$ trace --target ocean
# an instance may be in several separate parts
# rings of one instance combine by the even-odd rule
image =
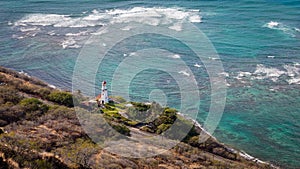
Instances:
[[[71,0],[67,1],[51,0],[1,0],[0,5],[0,65],[20,71],[39,78],[50,84],[66,90],[72,90],[72,81],[75,64],[84,46],[91,36],[100,35],[98,31],[114,23],[128,23],[133,21],[139,23],[159,27],[170,23],[170,31],[182,32],[180,24],[182,20],[186,20],[202,31],[213,46],[219,58],[207,57],[212,62],[216,60],[222,63],[224,71],[222,74],[226,80],[227,93],[225,106],[221,120],[213,135],[222,142],[262,160],[271,162],[287,168],[300,168],[300,18],[300,1],[294,0],[282,0],[198,1],[194,0],[156,1],[86,0]],[[96,82],[90,84],[98,93],[100,82],[107,79],[111,94],[110,81],[123,58],[134,56],[138,50],[149,48],[162,48],[173,53],[168,59],[182,59],[190,69],[183,69],[176,73],[185,76],[193,76],[197,82],[200,95],[199,101],[194,101],[200,103],[197,121],[203,124],[208,114],[212,97],[210,78],[207,68],[187,46],[167,36],[146,34],[133,37],[117,43],[106,55],[97,69]],[[167,72],[149,68],[137,73],[129,83],[130,99],[135,101],[164,100],[163,104],[172,107],[179,108],[181,96],[179,83]],[[131,61],[129,67],[147,64],[146,61]],[[122,70],[125,75],[131,71]],[[163,65],[163,61],[155,64]],[[91,65],[82,64],[87,68]],[[125,29],[131,29],[129,24]]]

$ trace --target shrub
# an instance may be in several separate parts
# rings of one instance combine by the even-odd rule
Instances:
[[[35,98],[25,98],[27,99],[23,99],[20,103],[21,108],[24,110],[25,110],[26,115],[26,119],[32,120],[33,119],[47,112],[49,108],[48,106],[42,103],[42,102]]]
[[[23,98],[17,93],[19,92],[15,89],[11,87],[4,86],[0,86],[0,97],[2,101],[1,102],[3,103],[10,102],[14,104],[20,103],[18,102]]]
[[[117,124],[109,123],[113,129],[114,129],[120,133],[121,134],[128,136],[130,136],[130,131],[125,125],[121,124]]]
[[[136,110],[141,112],[146,111],[150,109],[151,105],[143,104],[145,103],[135,102],[131,102],[131,103],[134,107]]]
[[[35,89],[35,93],[37,93],[41,98],[46,99],[48,98],[48,96],[51,92],[49,89],[45,88],[40,88],[36,90]]]
[[[162,124],[158,126],[157,129],[156,133],[159,134],[160,134],[167,130],[171,127],[171,124]]]
[[[48,100],[59,104],[62,105],[64,105],[68,107],[74,107],[73,98],[72,94],[68,92],[55,91],[51,93],[48,96]]]
[[[30,111],[43,110],[41,111],[46,112],[48,109],[48,107],[39,100],[35,98],[25,98],[27,99],[23,99],[20,103],[20,104],[26,111]]]
[[[139,128],[141,129],[139,130],[152,133],[156,132],[154,130],[147,126],[143,126]]]

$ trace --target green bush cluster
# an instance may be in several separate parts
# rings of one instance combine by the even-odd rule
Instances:
[[[4,86],[0,86],[0,104],[4,104],[8,102],[9,102],[15,105],[16,103],[17,105],[22,98],[18,93],[18,92],[15,88],[11,87]]]
[[[48,100],[59,104],[62,105],[69,107],[74,107],[73,98],[72,94],[68,92],[59,91],[55,91],[51,93],[48,96]]]
[[[124,125],[123,124],[109,123],[111,127],[117,131],[121,134],[128,136],[130,136],[130,130]]]
[[[131,103],[136,110],[140,112],[144,112],[150,109],[151,105],[146,104],[138,102],[131,102]]]
[[[26,115],[26,119],[30,120],[34,119],[43,114],[47,112],[49,108],[46,104],[43,103],[39,100],[35,98],[25,98],[27,99],[23,99],[20,103],[21,108],[25,111]]]

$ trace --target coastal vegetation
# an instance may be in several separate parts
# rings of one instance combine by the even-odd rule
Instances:
[[[263,164],[250,161],[240,156],[239,153],[232,150],[227,146],[219,142],[215,138],[210,137],[203,143],[199,143],[199,133],[203,130],[191,121],[178,114],[177,110],[167,107],[163,107],[156,103],[148,103],[128,102],[123,98],[116,96],[111,99],[115,102],[106,103],[104,107],[100,108],[96,105],[91,105],[87,108],[80,103],[86,99],[82,95],[79,100],[74,101],[71,93],[52,88],[41,81],[13,71],[0,67],[0,168],[34,168],[39,169],[60,168],[78,168],[82,169],[95,168],[207,168],[273,168],[268,164]],[[181,142],[173,148],[161,154],[147,158],[134,158],[124,157],[109,152],[105,150],[91,139],[85,132],[80,123],[73,107],[75,105],[79,106],[81,111],[101,117],[114,129],[121,134],[129,138],[141,133],[153,135],[163,134],[169,130],[171,134],[165,137],[170,140],[177,138],[172,133],[180,134],[181,130],[172,131],[172,126],[177,125],[176,128],[183,128],[190,127],[189,131]],[[100,128],[99,131],[101,137],[109,137],[100,132],[105,128]]]

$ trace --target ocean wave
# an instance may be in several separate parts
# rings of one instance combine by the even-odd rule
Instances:
[[[201,67],[203,67],[197,63],[196,64],[195,62],[194,67],[200,68]]]
[[[68,33],[64,35],[66,36],[83,36],[88,35],[88,31],[81,31],[83,32],[73,33]]]
[[[282,78],[289,84],[295,84],[299,85],[300,83],[300,65],[296,63],[292,64],[288,64],[284,65],[280,68],[268,67],[262,64],[258,64],[255,71],[251,73],[252,72],[246,72],[240,71],[235,78],[243,83],[246,81],[244,80],[270,80],[274,82],[277,82],[280,77],[284,77]]]
[[[190,74],[186,71],[182,70],[183,71],[179,71],[178,73],[184,75],[184,76],[188,76],[189,78]]]
[[[168,24],[173,24],[186,18],[189,22],[197,23],[201,22],[201,18],[199,10],[186,10],[179,8],[164,8],[154,7],[150,8],[140,7],[135,7],[128,9],[114,9],[110,10],[102,11],[93,10],[89,15],[85,16],[78,17],[74,17],[70,15],[48,14],[30,14],[17,21],[12,25],[17,26],[42,26],[65,27],[75,28],[78,27],[87,27],[102,26],[109,23],[127,23],[133,21],[151,25]]]
[[[38,31],[41,29],[37,27],[21,27],[20,30],[21,32],[25,32]]]
[[[276,82],[281,75],[285,74],[285,71],[277,69],[278,68],[270,68],[265,66],[261,64],[258,64],[256,69],[254,73],[253,73],[256,77],[254,78],[259,79],[265,79],[269,78],[270,79],[274,82]]]
[[[270,56],[267,56],[267,58],[271,58],[272,59],[276,57],[272,55],[268,55]]]
[[[271,21],[263,25],[263,27],[266,27],[270,29],[282,31],[284,33],[291,36],[292,37],[296,37],[296,34],[300,32],[299,29],[299,28],[289,26],[279,22]]]
[[[32,36],[27,34],[28,32],[38,32],[40,35],[74,37],[79,37],[74,39],[63,39],[60,43],[63,48],[77,48],[81,46],[77,45],[73,44],[80,44],[86,40],[88,35],[99,35],[105,33],[105,31],[98,32],[97,27],[102,27],[111,24],[135,22],[155,26],[163,25],[173,30],[180,31],[182,30],[182,24],[184,20],[188,21],[192,23],[197,23],[201,22],[200,10],[189,10],[181,8],[172,8],[154,7],[150,8],[142,7],[133,7],[135,8],[121,9],[114,9],[102,11],[95,9],[89,12],[85,12],[78,15],[41,14],[30,14],[11,24],[12,28],[22,33],[16,39],[21,39]],[[133,28],[129,25],[121,30],[129,30]],[[69,31],[65,31],[65,27],[69,29]],[[57,38],[52,41],[57,41]],[[38,34],[35,33],[34,36]]]
[[[182,57],[178,54],[174,54],[174,55],[169,56],[174,59],[180,59]]]
[[[77,44],[76,46],[76,41],[72,38],[66,38],[68,39],[64,39],[64,40],[61,44],[61,46],[64,48],[62,49],[71,48],[75,48],[79,46]]]

